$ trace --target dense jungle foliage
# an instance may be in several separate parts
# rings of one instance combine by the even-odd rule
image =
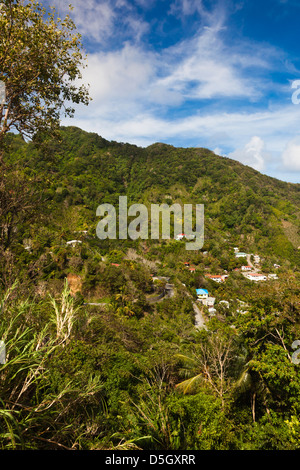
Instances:
[[[300,339],[300,185],[285,183],[261,174],[251,168],[201,148],[184,149],[158,143],[146,148],[106,140],[96,134],[85,132],[75,127],[61,127],[59,140],[47,138],[41,134],[27,144],[19,135],[9,134],[6,139],[5,162],[0,175],[0,337],[6,345],[6,362],[0,366],[0,448],[5,449],[58,449],[255,450],[300,449],[300,367],[294,342]],[[205,204],[205,243],[201,250],[187,251],[183,240],[100,240],[96,235],[96,208],[103,203],[119,204],[119,195],[127,195],[129,204]],[[197,329],[195,320],[196,288],[206,288],[215,299],[215,312],[211,315],[207,307],[200,307],[206,327]],[[276,279],[254,284],[239,269],[256,254],[260,256],[259,270],[267,274],[278,274]],[[228,274],[226,282],[215,283],[206,274]],[[235,258],[234,247],[250,255],[250,259]]]

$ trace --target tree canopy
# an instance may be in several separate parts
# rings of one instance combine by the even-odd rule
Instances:
[[[78,82],[81,78],[81,69],[84,65],[85,58],[82,53],[81,37],[75,30],[75,26],[68,14],[65,19],[58,18],[53,7],[48,13],[38,1],[10,0],[1,0],[0,5],[0,80],[5,86],[5,101],[0,104],[0,143],[7,132],[13,129],[30,138],[40,131],[53,131],[57,128],[62,110],[66,116],[72,116],[74,112],[73,103],[81,103],[88,104],[89,99],[87,87],[83,85],[78,86]]]

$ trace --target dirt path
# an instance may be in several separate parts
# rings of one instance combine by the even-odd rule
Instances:
[[[207,326],[206,326],[204,317],[202,311],[194,301],[193,303],[193,307],[195,314],[195,326],[197,329],[201,329],[203,328],[207,330]]]

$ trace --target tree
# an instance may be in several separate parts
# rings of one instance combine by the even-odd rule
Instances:
[[[186,375],[192,376],[177,384],[177,387],[185,393],[190,393],[200,388],[208,383],[212,389],[221,400],[223,408],[225,403],[224,398],[224,394],[228,391],[229,387],[228,369],[233,359],[233,354],[232,341],[225,340],[219,333],[208,338],[206,342],[201,343],[195,352],[190,355],[179,354],[178,357],[183,361],[184,365],[182,372]]]
[[[2,247],[5,251],[19,235],[18,231],[24,222],[37,217],[35,210],[41,199],[30,186],[30,181],[25,177],[16,171],[11,173],[7,172],[3,172],[0,179],[0,253]]]
[[[84,64],[84,58],[81,52],[80,34],[74,34],[75,26],[68,14],[64,20],[55,17],[55,11],[53,7],[48,14],[38,1],[10,0],[1,0],[0,5],[0,80],[5,86],[5,100],[0,101],[0,147],[6,133],[14,128],[25,137],[31,138],[39,132],[53,132],[58,127],[60,115],[63,107],[65,116],[73,117],[74,109],[70,104],[77,103],[88,104],[89,99],[87,88],[83,85],[78,87],[76,83],[81,77],[80,69]]]

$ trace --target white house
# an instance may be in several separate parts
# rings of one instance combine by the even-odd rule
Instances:
[[[251,271],[252,269],[252,267],[247,265],[241,267],[242,271]]]
[[[247,257],[247,254],[243,252],[236,252],[235,255],[236,259],[237,258]]]
[[[208,297],[202,300],[203,305],[207,306],[208,307],[213,307],[215,303],[215,297],[212,297],[208,296]]]
[[[277,274],[269,274],[268,277],[268,279],[276,279],[274,280],[278,279],[278,278]]]
[[[182,234],[178,234],[176,237],[176,240],[183,240],[181,239],[185,238],[186,235],[183,233]]]
[[[208,297],[207,300],[207,306],[209,307],[213,307],[215,303],[215,297]]]
[[[225,279],[229,276],[227,275],[214,275],[206,274],[205,276],[214,281],[220,283],[225,281]]]
[[[209,295],[208,290],[204,289],[196,289],[197,297],[198,300],[203,302],[204,302],[208,299]]]
[[[247,275],[246,273],[246,278],[248,278],[248,279],[256,282],[261,281],[266,281],[267,279],[267,278],[264,274],[256,273],[248,273]]]
[[[73,248],[76,244],[80,244],[83,242],[79,240],[70,240],[72,241],[67,241],[66,244],[72,246]]]

